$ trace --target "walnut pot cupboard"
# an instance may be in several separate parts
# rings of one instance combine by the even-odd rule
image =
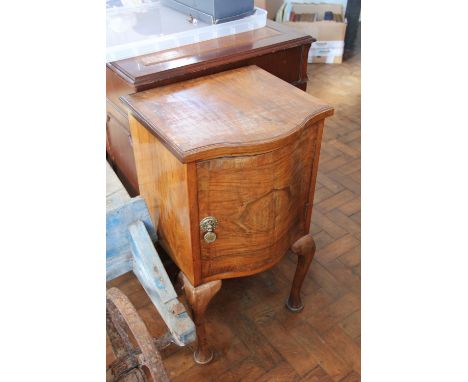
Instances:
[[[161,244],[181,270],[181,279],[193,310],[199,342],[195,358],[198,363],[207,363],[211,358],[204,332],[204,313],[209,301],[221,286],[221,279],[255,274],[274,266],[290,248],[298,257],[298,264],[287,305],[291,311],[302,310],[300,290],[315,251],[315,245],[309,231],[324,119],[333,114],[333,108],[282,80],[255,66],[247,66],[122,97],[130,111],[129,118],[140,192],[145,199],[153,219],[158,222],[158,236]]]
[[[131,195],[135,196],[139,194],[139,190],[133,153],[133,146],[127,116],[127,108],[120,102],[119,97],[129,94],[235,68],[251,65],[256,65],[305,91],[307,83],[307,56],[311,43],[315,40],[310,36],[304,35],[269,20],[264,28],[231,36],[206,41],[199,43],[128,59],[108,63],[106,69],[107,127],[106,131],[108,159]]]

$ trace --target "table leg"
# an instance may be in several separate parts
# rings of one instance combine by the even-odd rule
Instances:
[[[198,341],[198,345],[197,349],[194,353],[194,359],[197,364],[208,364],[213,358],[213,352],[208,346],[205,327],[205,314],[207,306],[216,293],[221,289],[221,280],[213,281],[194,287],[183,273],[179,272],[179,277],[189,304],[191,306],[193,314],[193,318],[196,328]]]
[[[301,299],[300,294],[303,283],[315,253],[316,247],[311,234],[309,234],[302,237],[293,244],[291,248],[292,252],[298,256],[298,261],[295,273],[289,298],[286,303],[286,307],[293,312],[298,312],[303,310],[304,306]]]

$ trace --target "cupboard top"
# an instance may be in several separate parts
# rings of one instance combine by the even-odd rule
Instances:
[[[253,154],[270,151],[292,142],[306,126],[333,114],[333,108],[256,66],[249,66],[145,91],[122,97],[122,101],[130,107],[131,111],[140,122],[163,142],[180,161],[184,163],[223,156]]]

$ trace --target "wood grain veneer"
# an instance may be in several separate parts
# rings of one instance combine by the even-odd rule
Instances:
[[[257,273],[275,265],[287,251],[290,245],[308,232],[307,206],[310,201],[311,170],[317,145],[318,126],[313,124],[304,130],[296,141],[284,147],[264,154],[231,158],[219,158],[197,163],[199,210],[199,216],[213,215],[218,219],[217,240],[210,244],[201,239],[202,276],[204,281],[220,278],[227,278]]]
[[[266,27],[256,30],[155,53],[110,63],[106,67],[106,94],[108,102],[108,118],[116,118],[115,109],[125,116],[128,110],[119,102],[119,97],[153,88],[236,68],[251,65],[256,65],[305,91],[307,83],[307,55],[313,38],[268,20]],[[131,130],[126,122],[122,125],[107,123],[107,151],[108,159],[132,196],[139,194],[139,190],[134,161],[132,143],[121,127]]]
[[[215,68],[226,64],[243,61],[266,54],[288,49],[304,47],[308,51],[311,43],[315,41],[312,37],[268,20],[266,27],[230,36],[223,37],[185,46],[113,62],[106,64],[108,68],[117,73],[128,82],[139,88],[155,83],[168,84],[167,80],[174,79],[188,74]],[[299,75],[307,74],[295,72],[296,80],[300,80]]]
[[[296,140],[307,123],[313,123],[334,113],[331,107],[255,66],[250,66],[170,85],[122,98],[133,113],[183,163],[229,155],[257,154],[277,149]],[[286,93],[287,97],[280,96]]]
[[[135,160],[138,164],[137,172],[141,195],[145,198],[151,217],[155,226],[159,224],[158,237],[159,243],[167,252],[178,266],[195,285],[199,280],[199,269],[196,275],[194,268],[194,258],[198,257],[198,236],[196,240],[196,244],[192,246],[192,226],[197,224],[198,215],[192,216],[190,211],[195,211],[190,200],[191,193],[188,188],[188,180],[189,166],[180,162],[165,148],[163,144],[130,115],[129,119],[134,145]]]
[[[273,266],[296,240],[307,233],[309,229],[324,118],[332,114],[334,110],[329,106],[255,66],[249,66],[130,95],[122,99],[131,111],[130,122],[141,195],[145,198],[156,222],[156,210],[160,213],[158,223],[162,245],[194,286],[212,280],[253,274]],[[204,216],[215,216],[219,223],[216,229],[217,240],[209,245],[204,240],[198,223]]]

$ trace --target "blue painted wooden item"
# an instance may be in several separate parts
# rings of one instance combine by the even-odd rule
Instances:
[[[177,295],[153,244],[157,239],[156,228],[152,222],[144,199],[140,197],[130,198],[112,169],[107,163],[107,191],[106,204],[107,208],[106,231],[106,277],[108,281],[113,279],[129,271],[133,271],[168,327],[176,344],[182,346],[195,341],[196,337],[195,325],[183,306],[178,300]]]

